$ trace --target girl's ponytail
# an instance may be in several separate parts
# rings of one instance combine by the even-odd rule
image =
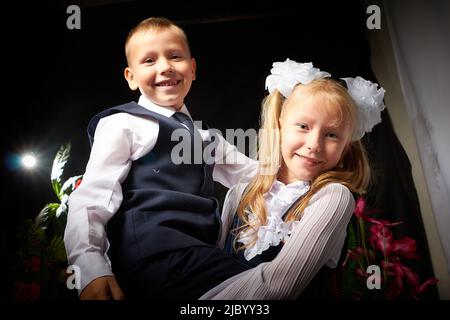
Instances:
[[[258,173],[249,184],[238,206],[237,213],[243,224],[238,230],[234,230],[235,233],[252,226],[250,226],[247,214],[248,210],[254,213],[262,224],[266,223],[267,217],[265,202],[263,195],[268,192],[276,178],[280,166],[281,154],[280,126],[279,121],[285,100],[278,90],[276,90],[264,99],[262,104],[261,121],[261,129],[259,130],[258,149],[259,171]]]

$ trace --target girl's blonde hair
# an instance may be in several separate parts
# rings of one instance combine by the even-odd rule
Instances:
[[[317,79],[306,85],[297,85],[290,97],[292,99],[285,99],[277,89],[265,98],[262,103],[261,124],[258,153],[260,164],[259,173],[249,184],[238,206],[237,213],[244,225],[233,231],[238,234],[235,239],[239,238],[240,233],[254,227],[249,221],[248,215],[250,211],[256,218],[257,223],[263,225],[267,223],[267,213],[263,195],[268,192],[277,177],[281,155],[280,118],[287,109],[296,107],[296,99],[308,96],[319,96],[327,101],[329,106],[333,106],[338,121],[348,121],[351,132],[349,140],[336,167],[329,171],[323,173],[314,179],[307,194],[302,198],[288,211],[286,220],[299,220],[304,210],[307,206],[312,196],[322,188],[331,183],[339,183],[344,185],[353,193],[364,194],[369,181],[370,171],[365,150],[360,140],[350,141],[356,124],[357,114],[356,104],[348,93],[347,89],[334,80],[330,79]],[[250,243],[245,246],[240,246],[239,250],[254,244]],[[297,90],[301,90],[301,94],[297,96]]]

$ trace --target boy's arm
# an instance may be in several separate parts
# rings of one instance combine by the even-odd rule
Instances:
[[[225,140],[222,135],[218,134],[216,135],[219,139],[216,149],[215,156],[215,164],[213,174],[213,179],[228,188],[240,182],[249,182],[252,177],[256,175],[258,165],[258,161],[251,159],[244,154],[238,151],[236,147]]]
[[[69,199],[69,210],[64,238],[69,263],[78,267],[80,279],[80,292],[94,279],[105,276],[112,276],[110,264],[106,254],[108,247],[105,228],[106,224],[120,206],[122,199],[121,183],[128,173],[131,163],[131,143],[129,129],[113,120],[118,116],[111,116],[100,120],[95,133],[95,138],[88,164],[81,184],[71,195]]]

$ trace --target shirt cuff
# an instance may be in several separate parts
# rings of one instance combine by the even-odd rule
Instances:
[[[92,281],[97,278],[103,276],[113,276],[109,263],[106,261],[104,256],[98,253],[94,252],[87,252],[76,259],[73,265],[78,267],[80,279],[79,281],[80,285],[78,289],[79,295],[83,289]]]

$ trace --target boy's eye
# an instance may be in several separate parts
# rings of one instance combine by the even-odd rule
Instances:
[[[145,59],[145,63],[154,63],[154,60],[150,58],[146,58],[148,59]]]
[[[171,58],[175,60],[181,59],[182,57],[182,55],[178,54],[172,54]]]

